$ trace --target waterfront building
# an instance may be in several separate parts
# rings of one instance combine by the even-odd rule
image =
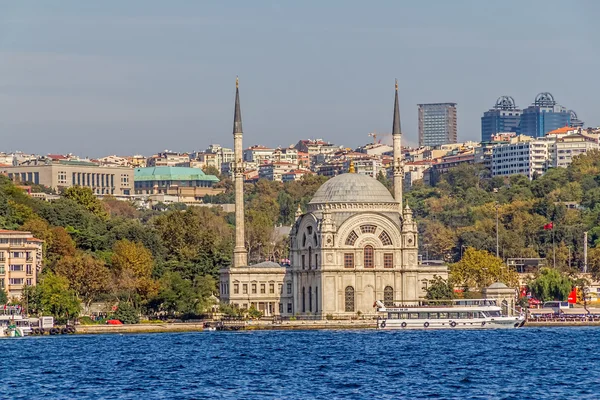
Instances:
[[[508,132],[514,132],[518,134],[522,110],[517,107],[514,100],[511,96],[501,96],[496,102],[493,108],[485,112],[481,120],[481,142],[488,142],[492,140],[492,136],[499,133]]]
[[[557,103],[552,95],[546,91],[537,95],[533,104],[523,110],[521,115],[520,130],[521,134],[535,138],[541,138],[551,131],[566,126],[570,125],[571,112]]]
[[[0,172],[16,182],[38,184],[51,188],[58,191],[74,186],[88,187],[97,195],[104,195],[127,196],[133,194],[134,174],[133,168],[109,166],[101,166],[94,162],[63,159],[57,159],[53,160],[46,158],[26,162],[18,166],[0,168]]]
[[[43,240],[34,238],[31,232],[6,230],[0,230],[0,290],[4,290],[7,294],[9,299],[15,298],[20,299],[22,292],[24,286],[36,286],[38,273],[41,272],[43,258],[42,253]]]
[[[407,305],[416,304],[425,296],[427,284],[436,275],[447,279],[447,266],[419,264],[417,225],[408,206],[403,208],[402,195],[403,167],[398,96],[396,85],[393,126],[393,168],[394,196],[376,179],[369,176],[355,173],[353,163],[348,158],[350,172],[339,175],[327,181],[317,191],[304,212],[299,209],[290,236],[290,267],[283,266],[269,261],[248,267],[244,243],[243,212],[243,185],[236,186],[236,243],[233,266],[221,270],[221,300],[245,308],[253,306],[267,314],[314,316],[325,319],[328,315],[349,318],[360,314],[375,315],[373,304],[378,299]],[[236,89],[236,101],[234,131],[235,148],[241,150],[241,115],[239,111],[239,95]],[[243,166],[236,165],[236,183],[241,180]]]
[[[433,103],[429,104],[418,104],[418,128],[419,146],[429,146],[433,147],[445,144],[457,142],[457,114],[456,103]]]
[[[214,185],[220,181],[216,176],[205,174],[200,168],[174,167],[161,167],[156,167],[136,168],[134,171],[135,195],[161,195],[176,196],[178,202],[189,204],[201,202],[203,197],[207,195],[215,195],[224,192],[224,188],[215,188]]]
[[[243,188],[245,171],[242,147],[243,134],[238,82],[236,78],[236,87],[233,131],[235,156],[233,161],[232,176],[234,181],[235,193],[235,243],[232,266],[220,270],[220,301],[229,303],[244,309],[255,308],[260,311],[266,316],[277,315],[293,315],[292,290],[292,284],[291,277],[286,267],[274,262],[268,261],[252,265],[248,265],[247,251],[245,247],[244,206]]]

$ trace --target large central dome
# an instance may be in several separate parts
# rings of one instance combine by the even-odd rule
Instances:
[[[323,184],[316,192],[309,204],[340,203],[395,203],[394,199],[386,187],[381,183],[370,176],[353,173],[346,173],[332,178]]]

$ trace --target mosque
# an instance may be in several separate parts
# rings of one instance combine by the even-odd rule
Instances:
[[[247,266],[247,252],[244,246],[244,227],[242,129],[238,82],[236,80],[236,92],[233,130],[235,159],[234,164],[236,236],[233,265],[220,271],[220,289],[221,301],[245,308],[253,306],[267,315],[326,317],[330,315],[338,318],[374,314],[374,301],[380,300],[389,305],[415,305],[425,296],[428,283],[435,275],[448,279],[447,266],[420,264],[418,254],[418,230],[408,204],[403,207],[402,194],[403,169],[398,89],[396,82],[392,133],[394,158],[393,197],[386,187],[374,178],[354,173],[352,165],[349,172],[330,179],[318,189],[304,213],[299,209],[289,239],[290,266],[282,266],[272,261]]]

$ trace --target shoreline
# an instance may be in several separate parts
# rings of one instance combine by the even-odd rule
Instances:
[[[124,334],[147,333],[167,333],[200,332],[205,330],[202,323],[162,323],[160,324],[105,325],[78,325],[76,328],[76,334],[80,335],[99,334]],[[270,322],[250,321],[241,331],[272,330],[314,330],[337,329],[347,330],[368,329],[376,329],[376,321],[345,321],[286,321],[280,324],[274,324]],[[523,327],[524,328],[557,327],[574,327],[595,326],[600,327],[600,322],[565,321],[551,322],[543,322],[527,321]]]

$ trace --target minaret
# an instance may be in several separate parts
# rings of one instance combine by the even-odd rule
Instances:
[[[244,179],[243,151],[242,144],[242,123],[239,98],[239,81],[236,76],[236,90],[233,131],[234,141],[234,162],[233,169],[234,173],[235,195],[235,221],[236,225],[235,230],[235,242],[233,267],[242,267],[247,266],[247,251],[245,247],[244,212],[244,195],[243,191]]]
[[[393,122],[392,136],[393,138],[393,177],[394,199],[400,204],[399,209],[402,213],[402,196],[403,174],[403,169],[404,165],[403,160],[403,156],[401,146],[401,137],[400,118],[398,98],[398,83],[396,79],[395,84],[395,98]]]

